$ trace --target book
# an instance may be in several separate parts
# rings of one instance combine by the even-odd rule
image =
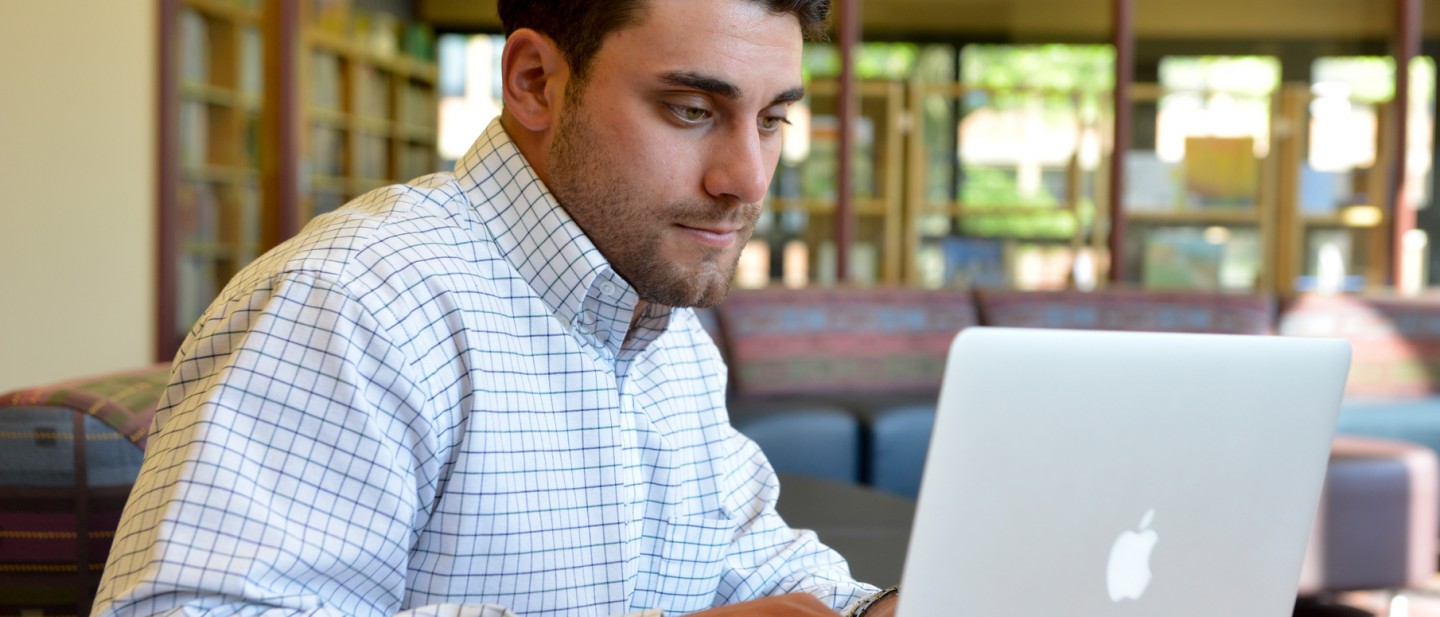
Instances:
[[[1127,210],[1136,211],[1162,211],[1174,209],[1180,204],[1180,194],[1178,183],[1180,179],[1181,171],[1175,164],[1163,161],[1154,150],[1131,150],[1126,153],[1125,162],[1125,180],[1124,205]]]
[[[1005,256],[1005,242],[999,239],[959,236],[947,236],[939,240],[943,259],[942,287],[998,287],[1006,285],[1008,281]]]
[[[1230,137],[1190,136],[1185,139],[1184,173],[1187,203],[1202,206],[1253,207],[1257,200],[1259,185],[1259,166],[1254,153],[1254,137]]]
[[[1307,162],[1302,165],[1300,175],[1300,211],[1309,214],[1334,214],[1346,203],[1349,191],[1349,172],[1317,170]]]
[[[1215,290],[1220,288],[1220,275],[1224,246],[1207,241],[1201,230],[1192,228],[1163,228],[1151,231],[1145,236],[1142,266],[1142,281],[1145,288],[1160,289],[1178,289]]]
[[[257,103],[263,95],[263,41],[259,31],[253,27],[244,27],[241,35],[239,92],[241,96]]]
[[[179,56],[181,60],[181,82],[209,84],[210,41],[207,22],[204,16],[193,10],[187,8],[182,10],[179,20]]]
[[[340,111],[342,94],[341,79],[341,64],[340,59],[335,53],[317,50],[311,53],[310,57],[309,92],[310,104],[316,108],[328,111]]]

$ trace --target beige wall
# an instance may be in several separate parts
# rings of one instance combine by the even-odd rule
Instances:
[[[0,392],[25,385],[134,366],[150,361],[153,340],[155,32],[155,0],[0,0],[0,187]]]

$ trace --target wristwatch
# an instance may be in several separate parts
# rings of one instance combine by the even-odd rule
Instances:
[[[876,604],[884,599],[898,594],[900,589],[900,585],[896,584],[866,598],[850,613],[850,617],[862,617]]]

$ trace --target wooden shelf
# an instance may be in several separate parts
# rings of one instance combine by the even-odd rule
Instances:
[[[352,130],[365,132],[374,135],[388,136],[394,133],[395,129],[395,123],[383,118],[378,118],[352,115],[348,117],[349,126]]]
[[[1253,209],[1224,209],[1220,208],[1210,209],[1192,208],[1192,209],[1169,211],[1126,211],[1126,219],[1131,222],[1164,225],[1258,225],[1261,221],[1260,211]]]
[[[356,177],[348,180],[348,184],[350,191],[353,195],[359,195],[374,189],[384,186],[397,183],[395,180],[384,178],[374,178]]]
[[[834,200],[817,198],[773,198],[770,202],[772,207],[777,210],[792,209],[800,209],[813,214],[834,214],[836,206]],[[854,200],[855,213],[859,215],[874,216],[883,216],[888,212],[884,200],[872,198],[858,198]]]
[[[1073,214],[1074,210],[1064,205],[1043,206],[1020,204],[1002,204],[968,205],[951,202],[927,202],[919,211],[920,216],[943,216],[959,218],[1001,216],[1011,215],[1020,216],[1031,216],[1055,213]]]
[[[195,82],[185,82],[180,85],[180,95],[182,99],[201,102],[216,106],[237,108],[254,113],[258,113],[260,108],[260,101],[257,97],[241,94],[230,88]]]
[[[255,252],[254,247],[248,250],[244,247],[229,243],[196,241],[188,240],[181,244],[181,251],[187,255],[219,259],[236,259],[242,256]]]
[[[1074,211],[1068,207],[1056,206],[1006,205],[981,205],[971,206],[955,205],[949,213],[958,218],[1006,216],[1033,216],[1059,213],[1073,215]]]
[[[207,84],[192,82],[185,82],[180,85],[180,94],[183,99],[199,101],[218,106],[235,106],[238,98],[232,89]]]
[[[225,166],[219,165],[208,165],[196,167],[187,167],[182,169],[182,177],[188,181],[233,184],[256,183],[258,179],[258,170],[248,167]]]
[[[399,140],[426,145],[434,145],[438,140],[438,130],[430,127],[416,126],[397,123],[394,128],[394,137]]]
[[[343,177],[324,175],[311,175],[310,182],[312,191],[318,192],[335,193],[345,193],[348,189],[347,179]]]
[[[262,18],[259,11],[242,6],[236,3],[223,0],[183,0],[183,5],[200,13],[232,21],[259,24]]]
[[[304,35],[306,40],[310,45],[348,59],[355,60],[404,77],[432,85],[438,82],[438,68],[433,62],[425,61],[403,54],[392,56],[383,56],[368,49],[361,44],[338,34],[315,28],[307,28]]]
[[[321,108],[312,106],[307,109],[307,113],[310,119],[313,123],[326,125],[335,128],[344,129],[348,129],[350,121],[348,114],[341,111]]]
[[[1302,219],[1303,226],[1312,227],[1342,228],[1351,229],[1371,229],[1382,226],[1386,223],[1386,219],[1382,217],[1376,220],[1358,222],[1341,214],[1337,213],[1330,215],[1305,215]]]
[[[313,28],[306,28],[304,35],[307,43],[314,47],[347,57],[362,55],[363,51],[359,46],[343,36],[326,31]]]

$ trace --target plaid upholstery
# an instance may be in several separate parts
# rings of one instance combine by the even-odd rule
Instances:
[[[147,430],[168,374],[168,365],[158,365],[135,371],[100,376],[0,394],[0,614],[88,615],[121,512],[141,463]]]
[[[1108,289],[1096,292],[985,290],[976,291],[982,322],[989,326],[1110,330],[1185,333],[1271,334],[1277,305],[1271,296],[1183,292],[1161,292],[1120,289]]]
[[[728,346],[733,394],[748,397],[785,395],[911,392],[934,392],[940,385],[946,353],[955,334],[977,322],[969,291],[927,291],[907,289],[836,289],[798,289],[736,290],[718,308],[719,319]]]
[[[1279,332],[1283,335],[1345,338],[1352,343],[1352,365],[1346,391],[1347,397],[1390,399],[1412,398],[1440,393],[1440,302],[1435,299],[1413,298],[1303,295],[1288,302],[1280,319]]]

